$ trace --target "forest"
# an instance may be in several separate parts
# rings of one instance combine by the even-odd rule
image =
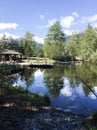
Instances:
[[[48,32],[45,37],[44,40],[44,45],[36,43],[34,39],[34,34],[33,34],[30,32],[26,32],[25,36],[19,39],[7,38],[4,34],[3,36],[0,40],[0,52],[6,49],[14,50],[22,53],[24,57],[34,57],[32,56],[41,57],[45,57],[56,60],[61,61],[70,61],[79,60],[92,62],[96,62],[97,58],[97,28],[93,28],[89,23],[85,31],[81,33],[76,32],[73,32],[71,36],[66,36],[62,29],[59,22],[55,22],[48,30]]]

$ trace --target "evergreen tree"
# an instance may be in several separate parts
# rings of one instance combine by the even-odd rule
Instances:
[[[21,39],[20,45],[21,51],[21,53],[25,55],[26,56],[33,56],[35,54],[35,50],[36,50],[33,37],[34,35],[29,32],[28,31],[25,35],[25,37]]]
[[[89,24],[87,29],[86,29],[84,33],[83,38],[81,45],[81,56],[83,60],[88,61],[90,60],[91,55],[95,53],[97,49],[97,34],[95,30],[96,29],[92,29],[94,28]]]
[[[73,62],[73,60],[74,60],[77,55],[78,57],[79,52],[79,48],[81,35],[76,33],[75,31],[74,34],[73,32],[70,38],[67,42],[65,48],[67,55],[71,57]]]
[[[65,39],[65,35],[62,30],[59,22],[55,22],[54,25],[52,25],[49,29],[47,36],[45,39],[44,46],[43,51],[44,49],[44,55],[49,58],[51,58],[57,60],[62,60],[63,57],[64,59],[64,51]]]

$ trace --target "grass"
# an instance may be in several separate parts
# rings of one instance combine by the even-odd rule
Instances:
[[[14,104],[14,106],[26,108],[29,107],[33,107],[40,108],[44,106],[50,106],[50,101],[48,96],[40,94],[34,94],[30,92],[27,91],[20,86],[14,86],[13,88],[13,86],[9,88],[8,92],[8,96],[1,97],[4,99],[1,101],[5,101],[1,104],[7,103],[12,104]]]

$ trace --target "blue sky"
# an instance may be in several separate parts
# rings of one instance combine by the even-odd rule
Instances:
[[[24,36],[27,31],[29,31],[35,35],[37,39],[38,40],[42,40],[46,35],[50,26],[52,26],[55,21],[60,21],[61,26],[65,34],[68,35],[72,34],[73,31],[82,32],[86,29],[88,24],[89,24],[90,22],[93,27],[97,27],[97,0],[0,0],[0,35],[5,33],[8,34],[12,34],[16,36]]]

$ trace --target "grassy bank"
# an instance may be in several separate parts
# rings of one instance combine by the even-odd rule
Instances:
[[[28,109],[32,109],[32,107],[36,108],[40,108],[44,106],[48,106],[50,105],[50,101],[48,97],[48,96],[40,94],[34,94],[30,92],[29,92],[21,87],[22,86],[14,86],[13,88],[13,86],[9,88],[8,91],[8,95],[2,96],[2,100],[1,104],[9,104],[9,106],[19,107],[27,109],[30,108]]]

